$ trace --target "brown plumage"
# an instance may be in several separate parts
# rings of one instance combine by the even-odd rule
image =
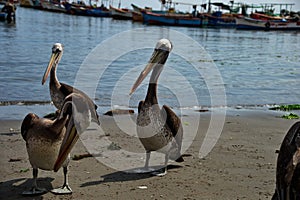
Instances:
[[[31,195],[44,193],[46,190],[37,187],[36,181],[38,173],[38,169],[57,171],[62,165],[64,170],[64,183],[62,188],[55,189],[51,192],[58,193],[71,193],[72,191],[68,185],[67,172],[67,168],[69,161],[68,155],[74,145],[79,137],[78,133],[82,133],[89,125],[91,121],[92,112],[94,112],[94,107],[91,108],[87,99],[79,94],[73,93],[65,98],[60,115],[54,120],[43,118],[39,118],[36,114],[30,113],[23,120],[21,127],[21,134],[26,143],[27,151],[30,163],[33,169],[33,185],[31,190],[23,193],[25,195]]]
[[[169,158],[181,163],[183,159],[180,153],[182,144],[183,130],[180,118],[167,106],[165,105],[161,108],[159,107],[157,97],[157,84],[159,76],[168,57],[169,53],[172,49],[172,45],[170,41],[166,39],[160,39],[157,44],[154,52],[149,62],[136,81],[132,88],[130,93],[133,93],[152,69],[154,70],[151,75],[147,93],[145,100],[140,102],[138,107],[137,126],[137,132],[140,140],[146,151],[146,160],[145,165],[146,171],[149,166],[150,155],[151,151],[157,151],[165,154],[165,164],[162,173],[154,174],[161,176],[167,174],[167,164]]]
[[[273,196],[272,200],[293,200],[300,199],[300,167],[299,163],[300,159],[300,122],[296,122],[289,130],[286,135],[281,145],[277,160],[276,179],[276,190]]]

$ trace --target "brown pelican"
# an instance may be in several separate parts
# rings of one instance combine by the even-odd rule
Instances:
[[[52,48],[52,55],[51,55],[49,63],[46,69],[42,80],[43,85],[46,81],[49,74],[50,72],[50,80],[49,85],[51,100],[52,98],[53,103],[58,110],[61,110],[65,97],[74,92],[74,93],[78,93],[85,97],[85,98],[89,98],[85,93],[69,85],[59,82],[56,75],[56,71],[59,61],[60,61],[63,54],[63,45],[59,43],[55,43]],[[96,116],[92,116],[93,121],[98,123],[99,125],[99,121],[97,111],[92,113]],[[97,107],[98,106],[94,105],[96,111]],[[91,99],[90,102],[94,104]]]
[[[300,199],[300,158],[300,122],[296,122],[289,130],[286,135],[281,145],[277,160],[276,179],[276,189],[274,194],[272,200],[293,200]]]
[[[96,114],[95,113],[94,105],[92,108],[88,98],[77,93],[73,93],[67,96],[63,104],[62,109],[59,116],[54,121],[46,118],[39,118],[36,114],[30,113],[23,120],[21,127],[21,133],[23,138],[26,142],[27,151],[31,165],[33,169],[33,185],[31,191],[25,191],[22,195],[32,195],[45,193],[47,190],[37,187],[36,181],[38,173],[38,169],[59,171],[57,170],[63,165],[64,183],[62,187],[57,189],[52,190],[53,193],[62,194],[72,193],[72,191],[68,184],[67,176],[69,159],[69,153],[79,137],[78,134],[83,132],[89,125],[91,121],[91,116]]]
[[[157,84],[159,76],[167,59],[169,54],[172,49],[172,45],[170,41],[166,39],[159,40],[151,57],[149,62],[135,82],[130,92],[131,95],[141,83],[150,71],[153,70],[151,75],[145,100],[140,102],[138,108],[137,125],[137,132],[140,140],[146,151],[146,160],[144,168],[147,170],[149,166],[150,155],[151,151],[157,151],[165,154],[165,164],[162,173],[154,173],[155,175],[162,176],[167,173],[167,164],[169,158],[179,162],[183,162],[183,159],[180,153],[182,142],[183,131],[180,118],[167,106],[163,105],[162,109],[158,106],[157,91]]]

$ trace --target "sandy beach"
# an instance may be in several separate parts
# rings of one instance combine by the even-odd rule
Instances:
[[[1,153],[0,162],[1,166],[0,199],[141,199],[271,199],[275,187],[276,155],[275,151],[280,147],[281,142],[287,131],[296,120],[288,120],[280,118],[280,113],[270,111],[252,110],[241,110],[227,113],[221,135],[211,152],[203,158],[199,158],[199,150],[203,142],[205,134],[209,127],[211,116],[211,111],[203,113],[197,112],[191,115],[184,115],[182,121],[187,130],[195,128],[193,124],[201,120],[195,136],[189,136],[189,133],[184,133],[187,140],[187,149],[184,153],[185,162],[181,163],[169,162],[167,175],[163,177],[157,177],[146,174],[128,173],[103,163],[111,161],[115,167],[120,159],[128,167],[143,166],[144,158],[136,159],[143,154],[143,149],[138,139],[123,133],[117,125],[125,120],[125,116],[114,117],[106,116],[101,116],[102,129],[105,133],[101,135],[86,134],[82,136],[82,140],[77,143],[71,153],[72,157],[89,153],[98,154],[99,159],[92,157],[85,158],[78,160],[70,160],[69,182],[74,194],[57,196],[49,192],[41,196],[29,197],[24,197],[20,194],[25,190],[30,189],[32,181],[32,171],[27,154],[25,144],[20,134],[20,120],[0,121],[0,149]],[[56,173],[47,171],[39,170],[38,185],[49,190],[60,186],[63,181],[62,169]],[[97,146],[97,140],[109,141],[106,146]],[[120,153],[120,151],[137,153],[137,157]],[[129,131],[135,128],[128,124]],[[96,130],[92,128],[86,132],[92,132]],[[155,155],[152,160],[160,160]]]

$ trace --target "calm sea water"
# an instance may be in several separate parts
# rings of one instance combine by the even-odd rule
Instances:
[[[144,98],[147,86],[147,80],[132,96],[128,96],[129,90],[140,71],[144,67],[151,55],[157,40],[162,37],[169,37],[175,46],[160,77],[159,96],[160,104],[167,104],[175,108],[193,109],[202,107],[245,106],[261,106],[271,104],[286,104],[299,103],[300,95],[300,32],[282,32],[242,31],[231,29],[220,29],[146,26],[142,24],[129,21],[121,21],[108,18],[100,18],[76,16],[41,11],[23,8],[18,8],[16,24],[11,26],[0,22],[0,103],[0,119],[6,118],[20,119],[28,112],[34,112],[37,107],[24,105],[5,106],[18,102],[40,104],[47,102],[36,112],[46,113],[55,109],[52,105],[47,104],[50,100],[48,82],[41,86],[41,80],[50,57],[52,45],[56,42],[64,44],[64,55],[58,67],[58,80],[76,86],[85,91],[95,99],[96,104],[100,106],[100,113],[104,112],[112,107],[131,107],[135,109],[139,100]],[[97,53],[93,57],[89,57],[93,52]]]

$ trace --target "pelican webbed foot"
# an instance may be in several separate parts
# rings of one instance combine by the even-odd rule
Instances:
[[[50,191],[54,194],[61,194],[59,195],[66,194],[72,194],[72,190],[69,185],[68,182],[67,174],[68,172],[68,167],[66,166],[63,167],[64,178],[64,182],[63,186],[59,188],[53,189]]]
[[[153,172],[151,173],[153,176],[157,176],[161,177],[166,175],[167,173],[167,167],[165,167],[161,169]]]
[[[53,189],[50,191],[54,194],[72,194],[72,189],[68,186],[70,185],[63,185],[63,186],[59,188]]]
[[[153,172],[157,169],[148,167],[146,168],[147,167],[143,167],[141,168],[137,168],[131,171],[131,173],[134,172],[132,173],[144,174]]]
[[[44,188],[40,188],[37,186],[37,182],[38,170],[37,168],[33,168],[33,182],[31,190],[27,191],[25,191],[21,194],[25,196],[29,196],[40,195],[45,193],[48,191]]]
[[[48,191],[44,188],[34,187],[32,187],[32,189],[28,191],[25,191],[21,194],[24,196],[30,196],[41,195],[47,192]]]

